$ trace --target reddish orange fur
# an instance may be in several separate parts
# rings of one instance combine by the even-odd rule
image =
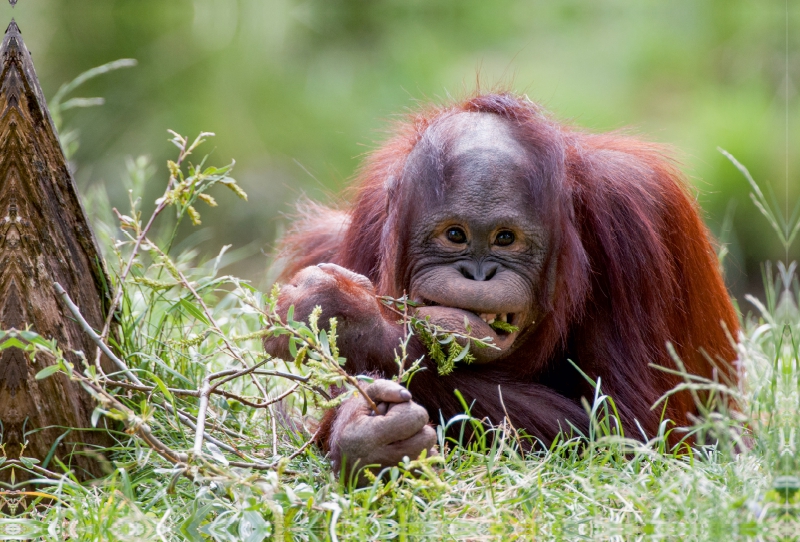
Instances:
[[[735,338],[739,323],[722,279],[710,237],[684,179],[663,147],[618,134],[593,135],[558,123],[525,98],[499,93],[472,97],[454,105],[435,107],[412,115],[397,127],[392,138],[369,156],[357,177],[354,201],[348,213],[350,226],[337,236],[323,234],[332,215],[314,208],[305,221],[283,244],[289,255],[284,279],[306,265],[323,261],[336,263],[371,278],[379,294],[401,296],[404,289],[403,200],[391,181],[400,175],[406,158],[427,127],[459,111],[494,112],[515,124],[528,140],[545,149],[554,162],[542,165],[557,173],[551,225],[557,236],[557,281],[549,315],[509,359],[481,372],[482,385],[468,384],[466,374],[478,375],[477,369],[461,368],[448,378],[436,377],[433,371],[415,378],[414,397],[427,407],[436,421],[438,406],[446,417],[459,408],[451,397],[453,388],[464,389],[485,408],[483,413],[497,423],[506,415],[494,398],[501,382],[506,400],[522,406],[542,387],[554,387],[574,401],[582,395],[591,400],[592,391],[568,365],[567,357],[593,378],[601,378],[603,391],[614,397],[627,431],[637,433],[635,419],[650,437],[656,432],[660,413],[649,410],[656,399],[680,382],[680,378],[651,368],[650,364],[675,368],[665,345],[670,341],[690,372],[710,378],[715,362],[728,376],[736,353],[727,333]],[[669,400],[668,416],[679,425],[686,425],[696,409],[688,392]],[[535,433],[540,419],[548,417],[542,406],[531,399],[531,412],[517,414],[517,426]],[[387,365],[374,361],[353,368],[358,371],[383,370]],[[512,395],[514,383],[537,388]],[[539,431],[553,431],[553,422]]]

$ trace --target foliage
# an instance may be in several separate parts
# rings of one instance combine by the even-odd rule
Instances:
[[[51,378],[57,370],[83,385],[98,401],[93,421],[104,416],[121,423],[113,449],[99,451],[109,460],[107,478],[82,485],[55,460],[40,463],[30,457],[0,465],[35,475],[24,491],[12,486],[0,494],[6,515],[0,521],[0,535],[57,540],[71,536],[90,539],[234,540],[372,538],[440,538],[459,539],[652,537],[690,539],[794,534],[800,505],[798,457],[800,416],[800,292],[795,265],[765,266],[766,303],[750,298],[758,313],[746,318],[739,342],[739,384],[686,376],[683,388],[718,399],[714,409],[705,409],[690,432],[699,435],[697,444],[670,448],[665,438],[676,429],[665,420],[660,434],[643,443],[620,433],[613,401],[596,381],[593,401],[585,405],[593,420],[587,442],[563,438],[544,451],[522,452],[526,436],[507,423],[493,428],[466,413],[441,423],[438,432],[444,466],[429,458],[399,464],[363,490],[343,486],[312,442],[319,414],[346,396],[329,399],[329,385],[358,389],[358,381],[345,375],[336,345],[336,322],[320,327],[318,310],[308,322],[281,321],[275,312],[277,288],[267,294],[222,271],[228,264],[225,247],[216,258],[199,264],[195,248],[172,249],[175,227],[167,223],[167,235],[151,234],[155,216],[145,223],[140,212],[142,185],[149,180],[147,160],[131,160],[129,169],[130,211],[117,214],[121,225],[107,251],[118,306],[116,331],[104,334],[126,369],[104,375],[87,352],[83,367],[69,365],[54,342],[30,331],[0,332],[0,348],[21,347],[35,357],[46,351],[58,361],[40,371],[36,378]],[[230,169],[186,164],[204,136],[191,142],[173,133],[179,153],[156,209],[175,208],[178,218],[190,216],[189,207],[215,183],[230,186]],[[409,301],[383,298],[413,332],[451,349],[462,340],[471,341],[408,315]],[[290,336],[294,360],[271,359],[262,352],[261,338],[274,333]],[[415,369],[405,353],[406,338],[397,355],[407,381]],[[467,426],[475,431],[471,441],[464,436]]]
[[[407,369],[405,346],[410,336],[416,335],[426,347],[429,357],[436,363],[439,375],[448,375],[455,369],[455,364],[459,362],[470,364],[475,360],[474,356],[470,351],[473,345],[480,348],[496,348],[491,342],[491,338],[479,338],[471,336],[471,327],[468,320],[464,320],[466,333],[460,333],[453,330],[447,330],[432,322],[429,316],[421,318],[413,314],[413,308],[418,305],[404,297],[397,299],[381,295],[380,300],[384,305],[398,314],[399,321],[404,323],[406,330],[406,339],[403,346],[403,354],[397,363],[400,369],[400,382],[405,382],[403,376],[405,371],[407,379],[413,374],[414,370]],[[416,362],[417,367],[421,359]]]

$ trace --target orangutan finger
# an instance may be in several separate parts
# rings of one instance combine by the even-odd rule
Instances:
[[[418,458],[422,450],[430,450],[435,447],[437,438],[435,429],[429,425],[425,425],[421,430],[411,437],[404,440],[393,442],[388,445],[395,453],[401,457],[406,456],[413,460]]]
[[[385,416],[376,416],[369,418],[369,430],[372,434],[375,442],[381,446],[393,442],[407,439],[413,436],[423,428],[428,423],[428,413],[424,408],[412,402],[392,404]]]
[[[379,402],[400,403],[410,401],[412,397],[411,393],[401,385],[393,381],[380,379],[375,381],[365,389],[367,395],[375,402]]]

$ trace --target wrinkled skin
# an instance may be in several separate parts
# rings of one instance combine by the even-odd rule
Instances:
[[[519,338],[533,330],[543,309],[539,292],[547,292],[553,269],[546,264],[553,246],[545,225],[537,221],[536,204],[530,194],[520,193],[530,160],[505,121],[493,115],[464,113],[447,120],[439,129],[460,132],[448,154],[450,159],[446,165],[448,189],[439,203],[412,219],[407,251],[410,264],[407,282],[409,297],[421,304],[416,313],[447,330],[466,333],[465,319],[472,337],[490,337],[498,348],[471,349],[479,364],[489,364],[510,355],[519,344]],[[375,298],[375,289],[368,278],[334,264],[325,263],[303,269],[281,291],[277,310],[283,314],[294,304],[295,319],[304,320],[318,304],[323,308],[322,323],[335,316],[338,320],[338,346],[348,361],[348,371],[373,364],[391,364],[404,332],[395,315],[382,308]],[[395,465],[406,456],[414,458],[424,450],[433,451],[435,435],[424,409],[399,393],[396,384],[378,380],[367,393],[390,407],[385,415],[375,417],[360,397],[344,402],[330,434],[335,468],[377,464],[382,467]],[[278,357],[288,357],[288,340],[283,336],[266,340],[266,351]],[[493,329],[486,320],[502,315],[519,330],[509,333]],[[425,148],[412,152],[405,166],[410,177],[425,158]],[[424,349],[416,342],[412,350],[424,353]]]
[[[442,201],[414,220],[407,254],[411,263],[408,292],[411,299],[432,307],[419,308],[419,316],[429,315],[432,321],[449,330],[465,333],[464,318],[468,320],[473,337],[490,337],[499,349],[477,349],[473,351],[478,363],[487,363],[508,355],[519,343],[519,334],[533,330],[537,320],[538,293],[548,278],[545,262],[552,248],[547,230],[531,211],[537,204],[519,188],[524,184],[529,158],[505,122],[493,115],[461,114],[444,123],[440,130],[452,130],[461,134],[448,152],[449,161],[446,165],[448,188]],[[489,315],[507,314],[508,323],[520,328],[516,333],[498,332],[480,318],[480,314]],[[411,153],[407,166],[412,171],[425,148]]]
[[[429,457],[436,454],[436,432],[428,423],[428,413],[424,408],[412,401],[410,392],[395,382],[379,379],[367,387],[365,393],[376,403],[379,414],[375,414],[364,401],[359,399],[346,401],[338,411],[339,421],[331,438],[340,445],[331,453],[334,469],[349,474],[358,473],[360,468],[368,465],[377,466],[374,472],[397,465],[405,457],[416,458],[424,449]],[[360,473],[356,485],[364,485],[368,479]]]

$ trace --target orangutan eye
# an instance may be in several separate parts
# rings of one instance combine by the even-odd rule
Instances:
[[[515,236],[513,232],[509,230],[502,230],[496,234],[495,244],[499,246],[508,246],[512,244],[515,240]]]
[[[450,227],[446,233],[447,239],[453,243],[459,244],[463,244],[467,242],[467,236],[465,232],[462,228],[458,227]]]

